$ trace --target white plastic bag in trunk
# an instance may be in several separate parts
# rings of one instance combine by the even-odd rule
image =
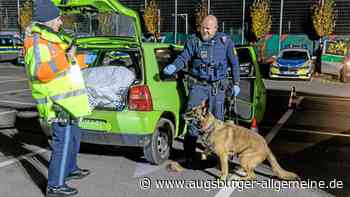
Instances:
[[[113,108],[113,109],[122,110],[126,105],[127,94],[129,88],[135,80],[135,74],[127,68],[119,66],[103,66],[97,67],[89,68],[82,70],[83,76],[87,90],[89,98],[90,107],[93,109],[96,107]]]

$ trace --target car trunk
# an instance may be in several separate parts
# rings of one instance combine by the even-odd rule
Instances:
[[[143,83],[143,73],[141,57],[138,49],[112,48],[105,48],[101,49],[92,48],[88,49],[81,49],[78,53],[88,54],[93,57],[90,61],[91,61],[88,67],[82,70],[89,98],[90,107],[94,109],[112,110],[121,111],[126,109],[128,97],[129,88],[135,85],[139,85]]]

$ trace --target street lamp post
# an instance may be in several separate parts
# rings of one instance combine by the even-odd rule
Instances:
[[[176,44],[177,38],[177,0],[175,0],[175,14],[174,15],[175,19],[175,23],[174,36],[174,44]]]
[[[17,19],[19,31],[19,36],[21,36],[21,22],[20,17],[21,19],[20,14],[20,4],[19,0],[17,0],[17,12],[18,18]]]
[[[187,35],[188,33],[188,14],[187,13],[183,13],[181,14],[177,14],[177,15],[185,18],[185,23],[186,27],[185,25],[185,31]]]
[[[208,7],[208,12],[207,10],[209,16],[210,13],[210,8],[211,4],[210,6],[211,1],[209,0],[207,1]]]
[[[283,8],[284,0],[281,0],[280,16],[279,35],[279,39],[278,52],[279,52],[281,48],[281,44],[282,30],[283,14]]]
[[[242,25],[241,30],[242,32],[241,41],[242,46],[244,41],[245,25],[245,10],[246,4],[245,0],[243,0],[242,16]]]

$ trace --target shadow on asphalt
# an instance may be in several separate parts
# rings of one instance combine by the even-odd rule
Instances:
[[[29,159],[25,158],[18,161],[18,165],[22,168],[24,173],[30,178],[41,191],[45,195],[47,183],[47,179],[40,170],[36,166],[39,164],[43,164],[47,169],[48,165],[48,161],[39,154],[35,154]],[[21,139],[26,139],[19,133],[15,133],[9,136],[4,134],[0,133],[0,151],[4,156],[12,158],[18,158],[24,155],[34,153],[30,150],[24,147],[25,142]]]
[[[312,136],[304,134],[300,135],[296,135],[295,133],[284,133],[283,138],[279,137],[279,141],[272,142],[270,146],[274,152],[279,162],[283,168],[296,172],[303,180],[321,181],[327,184],[332,182],[335,184],[337,181],[342,183],[342,188],[334,188],[334,186],[321,189],[339,197],[349,197],[350,173],[350,158],[347,157],[350,145],[350,140],[343,137],[326,137],[317,143],[307,146],[299,151],[286,153],[288,151],[283,151],[280,147],[287,144],[291,146],[297,146],[302,144],[301,141],[307,142],[308,140],[312,140]]]

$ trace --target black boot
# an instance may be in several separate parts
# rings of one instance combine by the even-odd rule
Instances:
[[[196,155],[196,147],[197,137],[193,136],[189,135],[191,134],[186,134],[184,137],[184,147],[185,161],[186,159],[185,166],[188,168],[196,168],[194,167],[198,165],[196,165],[198,161],[197,162]]]
[[[66,185],[59,187],[48,187],[46,191],[46,197],[64,197],[73,196],[77,194],[78,194],[78,190],[74,188],[70,187]]]

